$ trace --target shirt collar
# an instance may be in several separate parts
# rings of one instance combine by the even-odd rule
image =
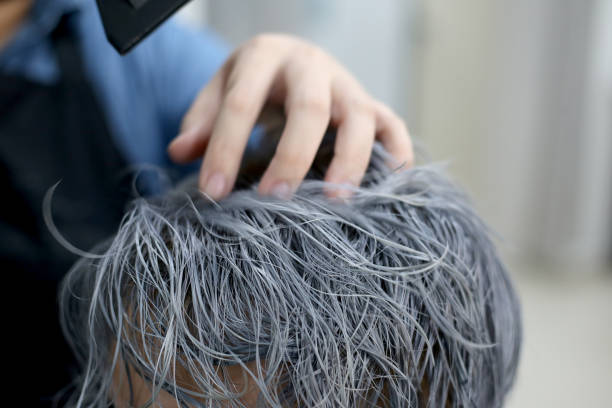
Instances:
[[[11,40],[0,51],[0,73],[14,73],[23,75],[34,80],[51,83],[58,77],[58,69],[49,42],[50,35],[57,26],[64,15],[77,11],[88,6],[94,7],[94,0],[35,0],[27,18],[21,25]]]
[[[78,10],[83,6],[84,0],[36,0],[29,18],[29,22],[37,26],[41,34],[47,35],[57,27],[61,18],[67,14]],[[95,0],[86,0],[90,2]]]
[[[2,52],[2,54],[10,52],[12,48],[18,48],[23,49],[37,44],[51,33],[57,26],[61,18],[65,15],[72,12],[77,11],[84,6],[85,1],[94,1],[92,0],[36,0],[28,17]]]

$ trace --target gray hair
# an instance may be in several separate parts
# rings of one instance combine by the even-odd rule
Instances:
[[[260,389],[258,405],[278,407],[421,407],[501,407],[515,377],[521,339],[520,308],[509,277],[496,252],[487,229],[460,192],[434,167],[392,170],[382,149],[376,146],[365,181],[348,201],[329,200],[322,191],[329,186],[314,172],[289,201],[259,196],[252,185],[215,204],[198,191],[193,180],[158,198],[134,200],[115,237],[101,248],[102,256],[82,258],[65,278],[61,294],[62,322],[65,333],[77,355],[82,369],[71,405],[81,407],[108,407],[114,371],[120,364],[129,365],[152,386],[151,404],[161,389],[170,393],[180,406],[243,406],[238,400],[240,394],[219,371],[219,367],[240,365]],[[177,367],[187,371],[196,387],[184,387],[175,377]],[[248,370],[246,362],[256,362],[256,370]]]

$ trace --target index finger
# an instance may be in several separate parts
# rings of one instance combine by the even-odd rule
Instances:
[[[251,131],[266,100],[280,65],[280,60],[271,58],[267,53],[259,52],[251,52],[238,59],[229,76],[225,91],[225,95],[210,137],[200,172],[200,189],[214,199],[220,199],[230,191],[235,181],[243,153]]]

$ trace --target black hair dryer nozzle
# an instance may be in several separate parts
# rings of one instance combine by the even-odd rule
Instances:
[[[97,2],[106,34],[109,41],[117,50],[121,54],[125,54],[154,30],[189,0],[97,0]]]

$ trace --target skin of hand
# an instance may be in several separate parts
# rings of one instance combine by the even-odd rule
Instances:
[[[374,141],[378,139],[399,165],[411,166],[413,162],[413,149],[406,125],[391,109],[368,95],[354,77],[332,57],[316,46],[292,36],[277,34],[263,34],[253,38],[238,48],[196,98],[183,120],[180,134],[168,146],[169,155],[175,162],[186,163],[204,156],[200,172],[200,189],[214,199],[220,199],[230,192],[235,182],[245,148],[252,129],[265,103],[284,106],[287,121],[274,155],[259,183],[259,193],[288,197],[296,190],[310,168],[326,130],[330,124],[337,128],[334,156],[325,176],[325,181],[340,185],[358,186],[366,170]],[[332,197],[350,196],[350,188],[339,188],[327,193]]]

